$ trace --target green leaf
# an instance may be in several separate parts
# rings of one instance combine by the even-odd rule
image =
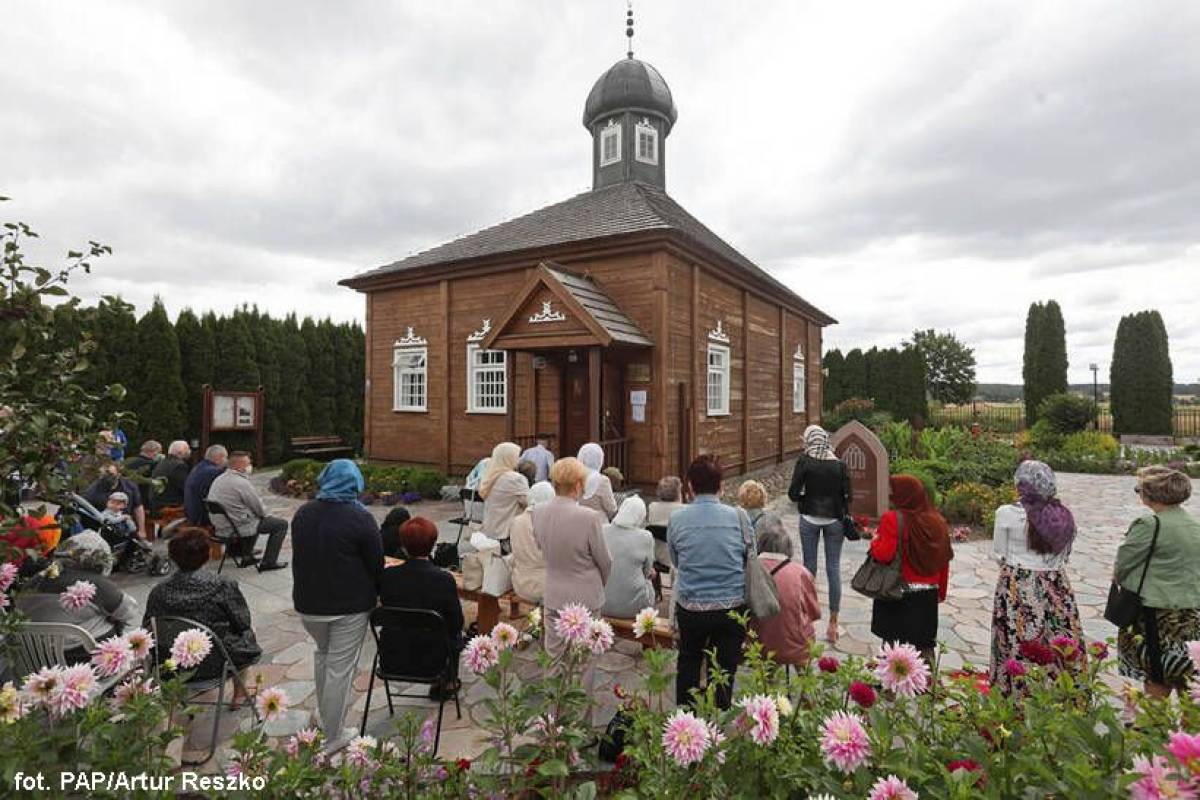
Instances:
[[[558,759],[554,759],[543,763],[538,766],[537,772],[544,777],[567,777],[569,774],[569,768],[565,761]]]

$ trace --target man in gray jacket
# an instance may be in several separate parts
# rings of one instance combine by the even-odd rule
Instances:
[[[211,522],[219,535],[227,536],[235,533],[244,539],[238,550],[238,566],[245,567],[257,563],[260,572],[284,568],[288,562],[278,562],[278,556],[288,531],[288,521],[267,515],[261,500],[249,479],[253,470],[249,453],[238,451],[229,455],[228,469],[214,480],[206,499],[220,503],[228,516],[220,514],[210,515]],[[254,545],[259,535],[268,535],[267,545],[261,564],[254,556]]]

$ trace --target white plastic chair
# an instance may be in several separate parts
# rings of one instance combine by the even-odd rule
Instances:
[[[26,622],[11,636],[15,644],[14,657],[14,670],[18,676],[23,677],[46,667],[66,664],[65,652],[79,645],[90,654],[97,649],[97,641],[83,628],[69,623],[47,622]],[[80,643],[67,646],[69,641]]]

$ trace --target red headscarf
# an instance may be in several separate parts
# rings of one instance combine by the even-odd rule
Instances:
[[[923,484],[918,478],[907,475],[898,475],[890,478],[890,498],[893,505],[904,516],[904,557],[913,570],[922,575],[933,575],[939,573],[953,557],[948,524],[938,511],[931,506]]]

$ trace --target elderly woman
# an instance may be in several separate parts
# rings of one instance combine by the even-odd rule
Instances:
[[[603,527],[603,536],[612,560],[612,568],[604,588],[605,602],[602,611],[607,616],[632,620],[639,611],[655,603],[654,589],[650,579],[653,575],[654,553],[654,540],[649,531],[643,528],[646,517],[646,506],[639,496],[631,496],[623,502],[612,522]]]
[[[583,491],[579,501],[580,505],[593,509],[603,514],[607,521],[611,521],[617,511],[617,505],[610,478],[602,472],[604,463],[604,453],[602,447],[595,443],[587,443],[578,450],[578,460],[588,470]]]
[[[179,570],[152,588],[148,596],[143,624],[149,630],[152,618],[165,615],[185,617],[210,627],[224,645],[237,669],[241,669],[258,661],[263,653],[253,630],[250,610],[246,600],[236,581],[202,568],[210,558],[209,537],[205,530],[193,527],[184,527],[169,541],[168,554]],[[197,678],[219,677],[222,666],[219,658],[208,658],[197,668]]]
[[[359,467],[350,459],[336,459],[328,463],[318,477],[318,496],[299,508],[292,519],[292,542],[293,602],[304,627],[315,642],[314,671],[320,724],[332,751],[353,739],[356,731],[342,727],[351,697],[350,691],[372,610],[377,606],[378,586],[384,564],[380,530],[372,514],[357,500],[365,485]]]
[[[457,658],[465,643],[463,633],[464,619],[453,575],[428,560],[438,537],[437,526],[431,521],[418,515],[400,526],[398,543],[409,559],[400,565],[385,568],[380,581],[380,601],[383,606],[434,610],[442,616],[454,658],[454,664],[440,682],[431,686],[429,696],[433,699],[452,695],[458,688]],[[386,628],[381,632],[380,649],[388,670],[403,674],[435,674],[441,664],[429,662],[427,656],[437,650],[425,631],[391,630]]]
[[[594,616],[599,615],[605,601],[604,587],[610,573],[612,562],[602,534],[603,516],[579,503],[588,474],[587,468],[577,459],[568,457],[558,460],[551,469],[550,476],[556,495],[553,500],[537,506],[532,513],[534,537],[544,556],[546,574],[543,604],[546,610],[545,646],[550,655],[559,656],[567,646],[553,623],[561,609],[570,604],[582,604]],[[590,696],[593,672],[590,664],[583,674],[582,689]]]
[[[1017,503],[1001,506],[995,514],[993,553],[1000,565],[994,598],[990,672],[992,684],[1007,692],[1012,690],[1012,679],[1003,668],[1010,658],[1018,658],[1022,642],[1035,641],[1048,645],[1056,636],[1067,636],[1082,641],[1082,629],[1074,595],[1065,567],[1076,535],[1076,526],[1071,512],[1058,500],[1055,475],[1047,464],[1031,459],[1019,465],[1014,477],[1019,499]]]
[[[808,663],[811,644],[815,636],[814,621],[820,618],[820,608],[812,574],[799,563],[792,560],[793,541],[779,517],[767,514],[759,523],[757,537],[758,557],[774,581],[779,591],[780,613],[767,619],[752,621],[764,648],[778,664],[802,667]]]
[[[947,522],[930,503],[921,479],[908,475],[897,475],[890,478],[890,498],[893,509],[883,515],[869,549],[870,556],[880,563],[889,564],[899,551],[904,591],[900,600],[873,600],[871,631],[886,643],[908,643],[920,650],[924,658],[932,665],[938,627],[938,603],[945,600],[949,574],[948,565],[953,556]]]
[[[1200,523],[1180,506],[1191,496],[1192,483],[1186,474],[1166,467],[1152,466],[1139,470],[1136,491],[1144,505],[1154,513],[1135,520],[1117,551],[1113,580],[1128,590],[1138,592],[1142,600],[1141,614],[1133,624],[1118,630],[1119,669],[1122,675],[1143,681],[1147,694],[1160,698],[1184,689],[1195,671],[1188,649],[1188,642],[1200,640]]]
[[[799,533],[805,567],[815,576],[817,572],[818,550],[822,537],[825,545],[825,564],[829,590],[830,615],[826,639],[835,644],[839,633],[838,624],[841,596],[841,578],[840,559],[844,537],[843,519],[848,513],[851,496],[850,473],[846,466],[832,451],[828,432],[818,425],[810,425],[804,432],[805,452],[797,459],[788,493],[790,500],[797,503],[800,514]]]
[[[534,536],[532,510],[553,500],[555,496],[555,490],[547,480],[532,484],[529,495],[529,504],[524,512],[512,521],[510,528],[510,538],[512,549],[511,574],[514,592],[524,601],[535,604],[542,603],[545,586],[545,559]]]
[[[511,442],[502,442],[494,448],[488,467],[480,483],[479,494],[484,500],[484,514],[481,530],[487,537],[500,541],[504,553],[509,551],[510,524],[524,510],[528,503],[529,484],[524,476],[517,471],[520,452],[519,446]]]
[[[668,526],[671,516],[675,511],[684,506],[682,494],[682,480],[677,476],[672,475],[663,477],[658,483],[656,491],[656,500],[651,502],[647,510],[647,527],[653,527],[660,526],[664,529]],[[669,551],[665,538],[655,541],[655,562],[670,568],[671,563]]]
[[[81,627],[97,641],[121,634],[126,630],[137,626],[140,619],[137,600],[127,594],[108,577],[112,570],[114,561],[110,547],[100,535],[93,531],[84,531],[66,540],[58,549],[59,562],[38,558],[28,558],[21,566],[21,574],[31,578],[27,590],[16,594],[16,606],[30,621],[67,623]],[[59,596],[77,581],[88,581],[97,588],[91,603],[78,610],[67,610],[59,603]],[[81,641],[70,640],[65,655],[70,664],[88,660],[89,656]]]
[[[698,688],[709,661],[707,650],[715,649],[717,663],[728,679],[726,684],[716,689],[716,701],[719,708],[728,709],[731,704],[734,680],[741,656],[745,630],[727,613],[732,610],[745,611],[745,561],[755,550],[748,520],[742,511],[721,503],[722,468],[716,455],[700,455],[688,468],[687,478],[694,501],[671,515],[667,536],[671,557],[676,569],[675,598],[675,617],[679,636],[676,687],[676,701],[679,706],[692,704],[692,691]]]

